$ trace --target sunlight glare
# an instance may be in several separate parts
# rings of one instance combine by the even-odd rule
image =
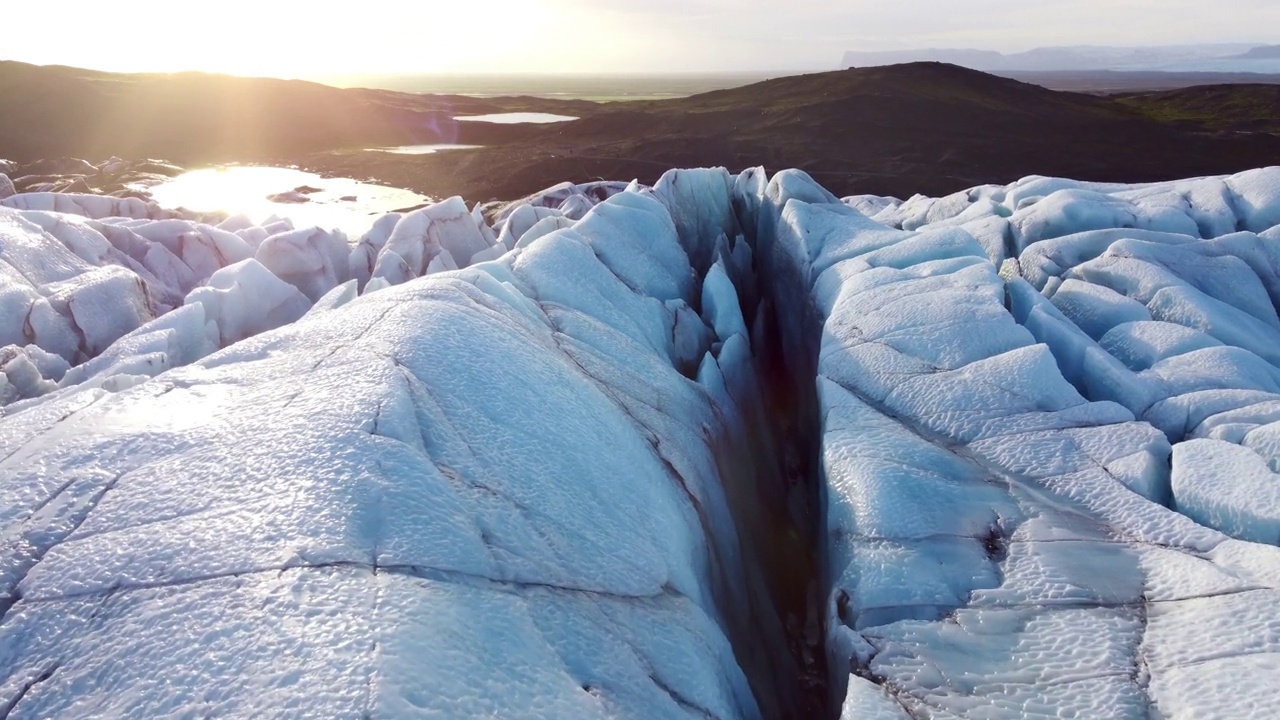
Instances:
[[[422,203],[430,199],[411,191],[360,182],[346,178],[328,178],[291,168],[255,167],[225,167],[194,170],[150,188],[154,200],[163,207],[181,207],[198,212],[221,212],[246,215],[257,224],[274,217],[289,218],[297,228],[315,226],[327,229],[339,229],[356,238],[368,229],[373,216]],[[308,192],[306,202],[276,202],[269,197],[304,185],[315,188],[316,192]]]
[[[391,0],[366,0],[355,7],[286,1],[226,0],[216,3],[163,0],[135,0],[124,13],[118,5],[82,0],[65,0],[58,11],[78,20],[57,25],[57,43],[45,33],[10,33],[4,38],[1,56],[39,64],[61,64],[118,72],[173,72],[191,70],[242,75],[315,78],[346,73],[420,73],[483,72],[524,55],[524,65],[534,72],[538,48],[562,18],[561,0],[489,0],[482,4],[434,1],[409,4]],[[38,27],[47,24],[47,8],[34,2],[5,7],[6,25]]]

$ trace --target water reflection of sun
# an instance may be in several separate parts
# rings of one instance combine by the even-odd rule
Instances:
[[[268,167],[225,167],[191,171],[150,189],[153,199],[163,207],[181,207],[197,212],[224,212],[230,215],[245,215],[258,224],[272,217],[288,218],[295,227],[317,226],[327,229],[339,229],[356,238],[372,224],[374,216],[397,209],[417,205],[429,199],[411,191],[364,183],[345,178],[328,178],[295,169]],[[300,188],[306,189],[294,198],[303,202],[283,202],[272,198]]]

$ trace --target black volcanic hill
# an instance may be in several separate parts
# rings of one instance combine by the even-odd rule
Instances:
[[[161,157],[182,163],[218,162],[272,158],[330,149],[431,142],[446,136],[448,141],[491,141],[494,137],[463,137],[463,133],[519,135],[520,129],[453,122],[453,115],[524,110],[579,113],[593,109],[593,103],[517,98],[490,100],[453,96],[428,96],[372,90],[340,89],[310,82],[191,73],[165,74],[115,74],[58,66],[39,66],[0,60],[0,156],[23,161],[62,154],[101,160],[113,155],[128,158]]]
[[[483,151],[394,160],[370,173],[398,183],[427,182],[420,190],[433,194],[460,193],[472,198],[511,198],[565,179],[617,178],[653,181],[667,167],[725,165],[735,170],[754,165],[804,168],[837,193],[942,194],[984,183],[1007,183],[1030,174],[1060,175],[1089,180],[1139,182],[1232,172],[1280,162],[1280,138],[1265,134],[1209,133],[1108,98],[1060,92],[951,65],[920,63],[790,77],[674,100],[609,104],[582,120],[549,127],[533,142],[490,147]],[[363,157],[313,158],[314,162],[346,173],[366,169]]]
[[[920,63],[795,76],[673,100],[598,104],[525,98],[476,99],[334,88],[308,83],[201,75],[116,75],[0,62],[0,157],[78,155],[90,158],[158,156],[181,163],[255,161],[301,164],[320,172],[379,180],[435,196],[460,194],[472,200],[516,198],[563,180],[632,179],[651,182],[670,167],[723,165],[735,170],[756,165],[803,168],[837,193],[944,194],[982,183],[1007,183],[1029,174],[1061,175],[1088,180],[1139,182],[1232,172],[1280,162],[1280,136],[1188,119],[1188,98],[1208,97],[1194,112],[1216,118],[1211,90],[1112,98],[1056,91],[951,65]],[[549,111],[582,116],[581,120],[546,126],[504,126],[444,122],[453,115],[517,110]],[[372,145],[460,141],[484,143],[485,149],[413,156],[362,151]]]
[[[1280,133],[1280,86],[1269,84],[1224,84],[1161,92],[1126,94],[1115,99],[1156,120],[1178,124],[1191,129],[1215,132],[1249,132]]]

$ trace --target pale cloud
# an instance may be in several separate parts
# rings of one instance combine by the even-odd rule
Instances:
[[[504,0],[402,2],[398,0],[366,0],[338,5],[290,0],[222,0],[216,3],[175,0],[136,0],[124,6],[88,0],[62,0],[54,11],[45,3],[6,3],[0,58],[131,71],[193,69],[254,74],[320,76],[343,72],[646,72],[819,69],[835,67],[844,51],[962,46],[1015,52],[1043,45],[1107,44],[1140,45],[1233,41],[1280,43],[1280,4],[1272,0],[972,0],[789,0],[785,2],[742,0]]]

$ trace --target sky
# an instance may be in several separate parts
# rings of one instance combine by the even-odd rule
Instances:
[[[932,47],[964,47],[1015,52],[1039,46],[1090,44],[1139,45],[1233,42],[1280,43],[1280,3],[1275,0],[741,0],[363,0],[339,3],[285,0],[131,0],[127,3],[75,0],[44,3],[3,2],[0,59],[128,72],[167,72],[187,70],[316,79],[359,73],[642,73],[809,70],[836,68],[845,50],[887,50]]]

